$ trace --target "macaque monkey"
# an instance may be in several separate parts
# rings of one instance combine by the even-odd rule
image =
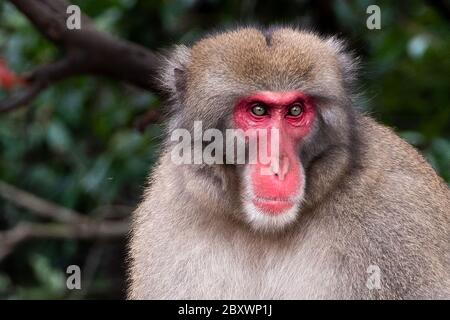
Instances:
[[[169,97],[167,135],[158,163],[152,173],[142,201],[134,214],[130,245],[130,276],[129,299],[419,299],[450,298],[450,190],[420,154],[388,128],[379,124],[357,109],[354,89],[355,59],[348,55],[339,40],[289,28],[260,29],[247,27],[206,37],[191,47],[179,46],[164,60],[160,80]],[[226,129],[239,129],[245,132],[250,129],[277,130],[278,152],[272,154],[270,144],[274,136],[268,135],[269,161],[248,163],[185,164],[173,163],[174,142],[170,134],[181,127],[192,133],[195,121],[201,121],[204,129],[217,129],[225,135]]]

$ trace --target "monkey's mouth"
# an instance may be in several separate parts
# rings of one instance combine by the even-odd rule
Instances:
[[[281,214],[292,208],[296,204],[291,198],[271,197],[266,197],[256,196],[252,201],[254,205],[264,213],[271,215],[276,215]]]

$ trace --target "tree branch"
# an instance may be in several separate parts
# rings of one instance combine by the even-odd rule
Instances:
[[[65,208],[0,181],[0,196],[20,207],[24,208],[41,217],[48,218],[58,222],[44,223],[39,223],[21,222],[14,228],[0,232],[0,261],[14,250],[16,246],[27,240],[36,238],[91,239],[105,239],[125,236],[129,229],[129,225],[127,217],[121,220],[105,220],[93,219],[88,216],[67,208]],[[97,210],[104,210],[102,207]],[[123,210],[125,207],[119,207]],[[113,206],[110,210],[114,210]]]
[[[143,132],[148,125],[154,123],[160,123],[161,121],[161,114],[158,112],[154,110],[149,110],[143,115],[137,118],[134,123],[134,127],[141,132]]]
[[[26,90],[15,96],[11,97],[4,101],[0,101],[0,113],[8,112],[29,104],[45,87],[43,84],[38,82],[32,85],[27,86]]]
[[[0,197],[1,197],[13,203],[18,206],[26,209],[44,218],[48,218],[65,223],[78,223],[86,221],[86,217],[80,213],[60,206],[38,197],[25,191],[19,189],[4,182],[0,181]]]
[[[64,0],[41,0],[37,1],[21,0],[10,0],[34,25],[45,37],[65,52],[66,56],[61,60],[38,68],[25,78],[28,88],[26,92],[18,97],[14,97],[0,104],[0,112],[10,111],[27,104],[44,89],[51,84],[74,75],[87,74],[105,76],[120,80],[150,91],[158,91],[158,87],[153,79],[159,67],[160,61],[157,55],[150,50],[125,40],[118,39],[96,29],[90,19],[82,14],[80,30],[69,30],[66,25],[67,15],[66,11],[70,3]]]
[[[129,226],[127,221],[91,221],[78,224],[42,224],[23,222],[19,223],[16,227],[6,231],[0,232],[0,261],[13,252],[16,247],[23,242],[32,239],[40,238],[61,239],[95,239],[99,238],[104,239],[122,237],[128,233]]]

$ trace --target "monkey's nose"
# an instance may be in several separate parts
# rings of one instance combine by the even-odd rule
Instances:
[[[277,179],[278,178],[282,182],[285,178],[289,170],[289,161],[288,157],[284,156],[283,156],[279,158],[277,158],[271,162],[271,171]]]

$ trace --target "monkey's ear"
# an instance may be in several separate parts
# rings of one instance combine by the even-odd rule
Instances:
[[[183,45],[179,45],[162,58],[162,62],[163,62],[160,73],[160,81],[162,89],[167,92],[170,96],[178,98],[182,97],[186,88],[187,74],[187,65],[189,64],[191,57],[191,52],[189,48]]]

